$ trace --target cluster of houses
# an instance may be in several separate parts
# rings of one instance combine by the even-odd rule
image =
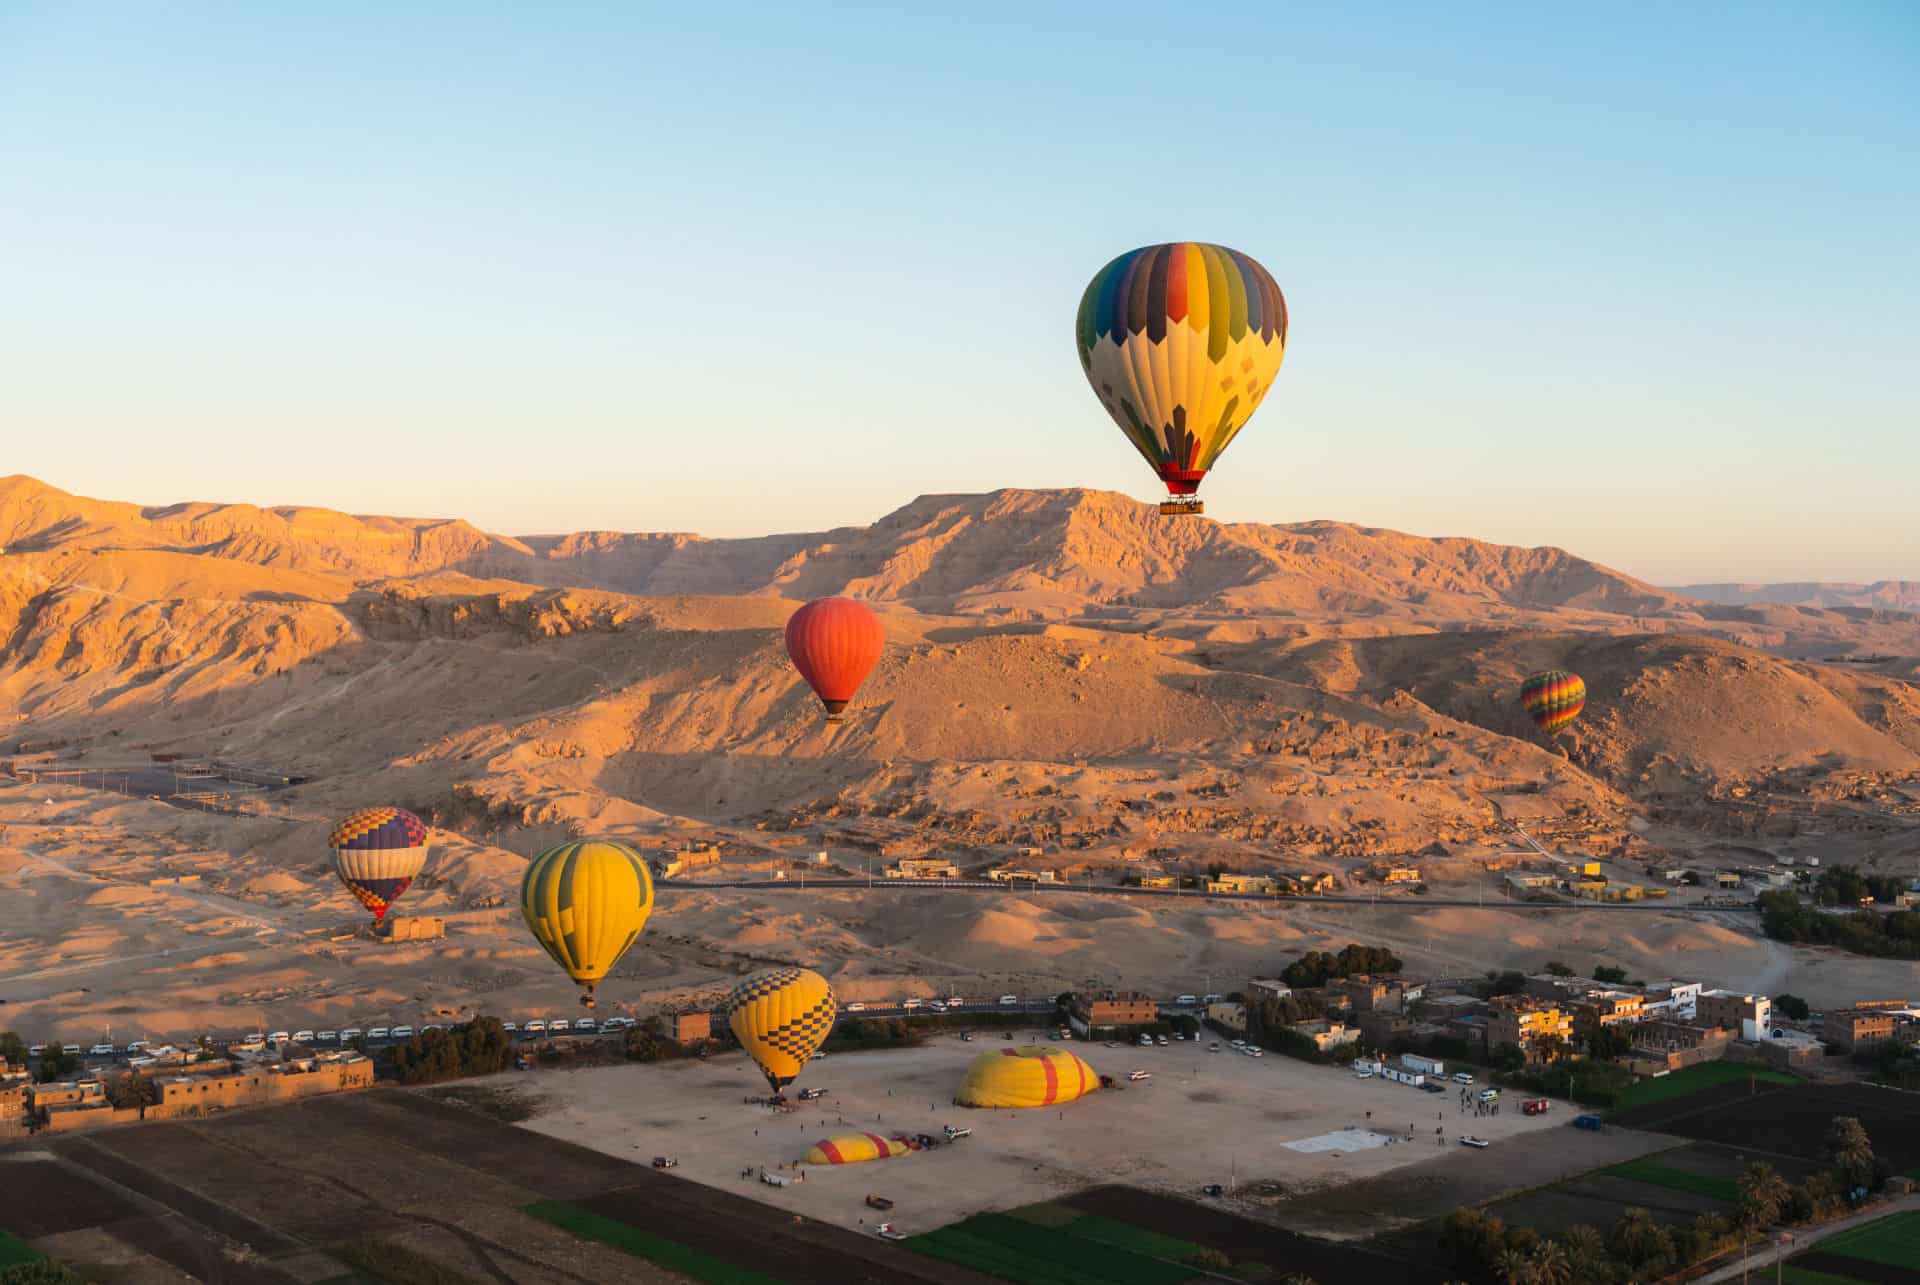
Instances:
[[[1244,1033],[1263,1002],[1293,997],[1313,1015],[1287,1025],[1322,1051],[1351,1043],[1378,1050],[1421,1045],[1439,1036],[1464,1041],[1471,1055],[1484,1058],[1509,1045],[1531,1062],[1550,1061],[1592,1047],[1599,1031],[1610,1031],[1620,1059],[1638,1074],[1658,1074],[1699,1062],[1739,1055],[1790,1070],[1818,1065],[1830,1045],[1847,1055],[1889,1042],[1920,1040],[1920,1007],[1903,1000],[1865,1001],[1797,1023],[1778,1017],[1768,996],[1708,988],[1698,981],[1664,980],[1629,986],[1553,974],[1530,976],[1516,993],[1488,996],[1485,984],[1459,980],[1428,985],[1397,976],[1358,975],[1303,989],[1273,978],[1250,978],[1241,997],[1208,1004],[1205,1016],[1224,1028]]]
[[[316,1095],[367,1088],[375,1082],[373,1060],[352,1050],[326,1050],[288,1059],[262,1045],[240,1045],[217,1057],[169,1047],[151,1049],[128,1064],[93,1070],[74,1080],[36,1083],[26,1067],[0,1062],[0,1140],[41,1132],[66,1133],[150,1119],[204,1116],[221,1110],[291,1101]],[[114,1106],[113,1082],[136,1073],[152,1084],[146,1105]]]

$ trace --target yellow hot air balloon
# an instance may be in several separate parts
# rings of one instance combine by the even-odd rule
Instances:
[[[1222,246],[1188,241],[1141,247],[1116,258],[1097,273],[1084,291],[1076,321],[1076,345],[1083,371],[1109,415],[1169,489],[1162,514],[1203,512],[1195,493],[1205,475],[1264,399],[1281,368],[1289,322],[1284,297],[1271,275],[1250,256]]]
[[[586,988],[580,1003],[592,1009],[595,989],[639,937],[653,908],[653,884],[644,859],[630,846],[614,841],[589,840],[565,843],[546,850],[532,860],[523,875],[520,898],[523,915],[536,940],[575,982]]]
[[[734,987],[727,1000],[728,1023],[737,1040],[755,1061],[776,1093],[793,1081],[831,1032],[837,1013],[837,1000],[825,979],[811,970],[787,967],[768,970],[747,976]]]

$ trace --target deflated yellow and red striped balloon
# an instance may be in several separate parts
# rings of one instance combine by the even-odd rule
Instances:
[[[1142,247],[1117,257],[1096,274],[1081,297],[1075,340],[1084,373],[1110,416],[1175,496],[1190,496],[1267,394],[1282,364],[1288,328],[1287,307],[1278,285],[1262,265],[1238,251],[1207,243],[1181,242]]]
[[[1534,673],[1523,681],[1520,694],[1523,708],[1541,730],[1550,734],[1570,724],[1583,711],[1586,698],[1586,686],[1580,677],[1567,671],[1549,670]]]

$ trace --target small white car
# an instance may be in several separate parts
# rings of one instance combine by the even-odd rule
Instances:
[[[1246,1041],[1241,1038],[1236,1038],[1231,1040],[1231,1046],[1237,1049],[1246,1047]]]
[[[1462,1145],[1481,1149],[1488,1148],[1489,1142],[1485,1139],[1470,1135],[1464,1135],[1459,1138]]]
[[[267,1041],[275,1045],[283,1045],[290,1042],[291,1037],[289,1032],[283,1030],[271,1033]]]
[[[115,1052],[115,1046],[109,1043],[93,1045],[89,1051],[89,1056],[112,1056]]]
[[[409,1025],[396,1026],[392,1028],[392,1038],[397,1040],[410,1039],[414,1036],[414,1029]]]
[[[338,1043],[340,1038],[339,1032],[332,1030],[323,1030],[318,1032],[316,1038],[319,1043]]]
[[[130,1054],[137,1054],[149,1048],[150,1042],[144,1039],[130,1041],[125,1050]]]
[[[1210,1004],[1221,1002],[1225,996],[1219,993],[1210,993],[1203,996],[1203,1003]]]
[[[543,1020],[535,1019],[527,1023],[525,1027],[525,1032],[529,1034],[542,1034],[546,1032],[547,1028],[546,1024]]]
[[[242,1042],[245,1043],[262,1043],[266,1042],[268,1037],[265,1033],[257,1033],[249,1033]]]
[[[385,1027],[370,1028],[367,1032],[367,1038],[371,1040],[381,1040],[388,1039],[392,1033],[390,1029]]]
[[[516,1033],[518,1030],[517,1024],[512,1021],[506,1021],[502,1023],[502,1030],[507,1033]]]
[[[957,996],[953,996],[948,998],[946,1002],[949,1007],[956,1008],[963,1007],[968,1001],[963,997]]]
[[[293,1037],[293,1041],[297,1043],[310,1044],[316,1040],[315,1032],[311,1030],[302,1030],[294,1033]]]
[[[441,1024],[426,1024],[421,1029],[422,1033],[430,1032],[443,1031],[447,1028]]]
[[[931,1002],[928,1007],[931,1012],[938,1013],[944,1013],[948,1011],[947,1004],[937,1000]]]
[[[1016,1005],[1020,1002],[1018,997],[1013,995],[1004,995],[999,998],[998,1003],[1002,1006],[1011,1006]]]
[[[1475,1078],[1472,1074],[1464,1072],[1457,1072],[1450,1077],[1455,1083],[1463,1085],[1471,1085],[1475,1082]]]
[[[1162,1034],[1156,1037],[1157,1046],[1167,1046],[1169,1043],[1168,1035]]]
[[[863,1002],[855,1002],[847,1004],[846,1011],[851,1012],[862,1012],[866,1011],[867,1005]]]
[[[339,1037],[340,1042],[344,1044],[362,1037],[363,1031],[359,1028],[345,1028],[340,1032]]]
[[[592,1018],[582,1018],[575,1021],[573,1029],[577,1031],[590,1032],[598,1031],[597,1023]]]
[[[1177,997],[1174,1002],[1178,1005],[1187,1006],[1191,1006],[1199,1003],[1198,997],[1190,994],[1184,994]]]

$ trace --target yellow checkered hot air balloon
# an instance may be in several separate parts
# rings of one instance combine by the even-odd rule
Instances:
[[[639,937],[652,910],[654,897],[652,881],[644,859],[630,846],[614,841],[588,840],[565,843],[544,851],[530,862],[521,881],[521,909],[533,936],[574,981],[585,988],[580,1003],[592,1009],[596,985],[611,971]]]
[[[825,979],[811,970],[787,967],[758,972],[740,981],[727,998],[727,1013],[732,1033],[760,1068],[776,1094],[793,1081],[830,1034],[837,1014],[837,1000]]]

